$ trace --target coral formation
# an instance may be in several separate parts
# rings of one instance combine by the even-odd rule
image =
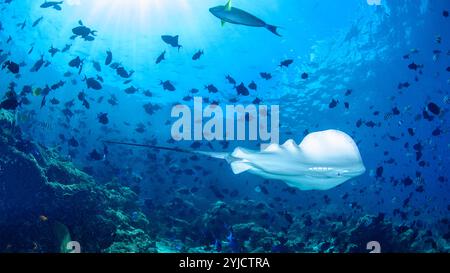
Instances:
[[[65,248],[61,246],[61,238],[69,234],[59,234],[69,232],[71,239],[79,242],[83,252],[154,252],[154,242],[144,230],[148,228],[149,223],[145,215],[141,214],[137,204],[138,196],[128,188],[112,183],[101,185],[96,183],[94,179],[76,168],[72,164],[61,159],[56,152],[42,147],[37,144],[11,136],[14,131],[14,114],[0,109],[0,252],[59,252]]]
[[[267,205],[248,200],[226,203],[219,201],[214,204],[203,214],[195,214],[196,218],[188,217],[171,223],[172,237],[181,239],[187,244],[186,251],[197,252],[252,252],[256,253],[273,252],[320,252],[331,253],[354,252],[367,252],[367,242],[377,241],[381,244],[383,252],[411,252],[434,251],[446,251],[446,240],[442,237],[437,243],[427,231],[404,225],[396,225],[385,218],[383,214],[375,215],[354,216],[345,214],[325,213],[318,215],[303,214],[299,217],[288,217],[284,214],[277,213]],[[152,218],[161,226],[160,230],[164,232],[157,237],[167,238],[169,234],[165,232],[164,223],[168,223],[163,216],[174,210],[171,204],[153,209]],[[178,203],[182,210],[191,207],[184,202]],[[215,241],[221,241],[220,249],[213,245]],[[203,243],[204,247],[198,246],[199,241]]]

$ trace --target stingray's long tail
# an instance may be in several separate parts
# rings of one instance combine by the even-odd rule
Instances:
[[[186,149],[167,147],[153,145],[141,144],[132,143],[115,141],[103,140],[103,143],[108,144],[121,145],[126,146],[137,147],[154,149],[159,150],[164,150],[177,152],[184,153],[195,154],[199,154],[214,158],[228,160],[229,156],[230,157],[229,153],[221,152],[214,152],[198,151]]]
[[[193,151],[193,153],[199,154],[214,158],[221,159],[229,161],[230,157],[230,154],[225,152],[213,152],[197,151]]]
[[[141,144],[124,142],[114,141],[104,140],[103,143],[110,144],[128,146],[135,147],[148,148],[160,150],[166,150],[178,152],[187,153],[195,153],[195,152],[190,150],[178,148],[164,147],[160,146],[152,145]]]

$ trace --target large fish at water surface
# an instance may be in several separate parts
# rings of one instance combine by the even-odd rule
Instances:
[[[267,24],[267,23],[253,15],[245,11],[231,6],[231,0],[224,6],[218,6],[208,9],[212,14],[221,20],[223,26],[227,22],[233,24],[249,26],[254,27],[263,27],[267,29],[276,35],[282,37],[277,31],[277,27],[272,25]]]
[[[254,151],[245,149],[238,147],[231,153],[222,153],[195,151],[146,145],[112,142],[106,141],[107,143],[116,144],[121,144],[182,152],[195,153],[226,160],[230,164],[234,174],[239,174],[245,172],[251,173],[267,179],[281,180],[290,186],[303,190],[327,190],[335,187],[355,177],[362,175],[366,170],[357,146],[353,139],[345,133],[337,130],[329,130],[308,134],[298,146],[293,140],[288,140],[282,145],[272,144],[263,151]]]

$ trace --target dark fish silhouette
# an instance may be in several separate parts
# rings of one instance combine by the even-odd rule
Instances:
[[[168,35],[164,35],[160,37],[162,38],[162,40],[167,44],[171,45],[173,47],[177,47],[178,49],[178,50],[183,47],[180,45],[179,44],[179,35],[173,36]]]
[[[10,72],[14,74],[18,74],[20,70],[20,68],[19,64],[16,63],[12,61],[8,61],[4,62],[4,63],[2,67],[2,69],[7,68]]]
[[[41,108],[42,109],[46,104],[46,95],[44,95],[41,101],[40,109]]]
[[[132,86],[130,87],[129,87],[125,89],[125,93],[129,94],[133,94],[139,91],[138,90],[136,87]]]
[[[436,128],[436,129],[432,131],[432,135],[434,136],[438,136],[441,135],[442,132],[440,128]]]
[[[183,101],[190,101],[194,98],[191,96],[185,96],[184,98],[183,96]]]
[[[62,53],[63,51],[63,53],[68,51],[71,47],[73,45],[69,44],[64,45],[66,46],[61,50]]]
[[[107,56],[105,61],[105,65],[107,66],[111,64],[113,56],[112,57],[112,52],[110,51],[105,52],[107,53]]]
[[[126,71],[124,67],[118,67],[116,70],[116,72],[120,77],[128,79],[129,78],[134,74],[134,72],[132,69],[130,72]]]
[[[293,62],[293,60],[292,59],[288,59],[283,61],[282,61],[279,66],[280,67],[284,67],[282,66],[286,67],[289,67]]]
[[[248,96],[250,94],[248,89],[245,87],[244,83],[241,83],[239,86],[235,87],[237,91],[238,96],[239,95]]]
[[[84,39],[86,41],[93,41],[95,38],[97,31],[91,29],[83,25],[83,23],[81,20],[77,23],[79,23],[79,26],[72,29],[73,34],[74,34],[71,38],[71,39],[75,39],[76,37],[80,37]]]
[[[25,27],[26,25],[26,20],[22,23],[17,24],[17,26],[21,28],[22,31]]]
[[[146,113],[150,115],[151,115],[155,114],[156,111],[161,110],[161,107],[159,105],[151,104],[153,103],[149,103],[144,105],[143,106],[143,107]]]
[[[217,93],[218,91],[218,89],[213,85],[211,84],[204,87],[206,88],[204,89],[208,90],[209,93]]]
[[[162,85],[164,90],[171,91],[175,91],[176,89],[170,81],[162,81],[161,80],[160,85]]]
[[[156,61],[156,64],[158,64],[162,61],[166,59],[165,58],[166,51],[165,51],[161,53],[158,57]]]
[[[55,57],[53,56],[61,50],[58,49],[53,47],[53,44],[50,49],[48,51],[51,55],[51,57]]]
[[[235,86],[237,83],[234,78],[233,78],[229,75],[227,75],[226,78],[229,83]]]
[[[0,64],[7,60],[10,54],[11,53],[1,53],[4,51],[0,49]]]
[[[98,90],[102,89],[102,84],[101,86],[100,82],[93,78],[87,78],[86,75],[83,81],[86,81],[87,88],[90,89]]]
[[[433,102],[430,102],[427,106],[427,108],[429,111],[435,115],[440,115],[441,110],[439,106]]]
[[[102,160],[105,157],[102,155],[98,152],[97,151],[95,148],[89,155],[89,157],[91,160],[98,161]]]
[[[72,67],[76,68],[80,68],[80,66],[81,66],[83,62],[79,56],[77,56],[77,57],[73,59],[69,62],[69,66]]]
[[[34,46],[32,43],[30,50],[28,51],[28,55],[30,55],[33,51],[34,50]]]
[[[269,73],[263,72],[260,73],[261,78],[265,79],[266,80],[270,80],[272,77],[273,76]]]
[[[64,86],[65,84],[65,82],[64,81],[61,81],[57,82],[58,83],[52,85],[51,88],[53,90],[59,89],[60,88]]]
[[[43,58],[43,55],[41,55],[41,57],[33,66],[30,71],[31,72],[38,72],[41,68],[45,62]]]
[[[44,18],[42,15],[41,17],[34,21],[32,25],[32,27],[36,27],[43,19]]]
[[[115,95],[111,95],[110,99],[108,99],[108,103],[113,106],[117,106],[118,104],[118,100]]]
[[[92,61],[93,66],[94,68],[97,72],[101,72],[102,71],[100,63],[96,61]]]
[[[262,100],[258,98],[255,98],[255,101],[254,99],[252,103],[258,105],[262,102]]]
[[[99,113],[97,117],[100,123],[105,125],[109,123],[108,114],[106,113]]]
[[[44,3],[39,6],[42,8],[52,8],[59,11],[62,9],[60,5],[63,4],[63,1],[55,2],[57,1],[45,1]]]
[[[413,62],[414,63],[409,64],[408,67],[409,69],[417,71],[416,70],[424,67],[422,66],[424,65],[419,65]]]
[[[332,100],[329,104],[329,108],[332,109],[336,107],[338,105],[339,101],[334,99],[332,99]]]
[[[199,50],[198,52],[193,55],[192,60],[195,60],[193,61],[200,59],[200,57],[204,54],[203,50]]]
[[[121,65],[120,63],[116,62],[112,63],[112,65],[111,63],[110,68],[114,69],[118,69]]]
[[[21,104],[17,99],[15,96],[10,98],[9,98],[5,100],[0,103],[0,109],[11,110],[15,110]]]

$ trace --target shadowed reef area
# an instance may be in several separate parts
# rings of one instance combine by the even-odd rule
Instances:
[[[129,189],[112,183],[101,185],[96,184],[93,178],[75,168],[72,164],[61,160],[57,154],[51,150],[20,138],[20,131],[13,130],[14,119],[12,114],[3,110],[0,114],[0,162],[0,252],[60,252],[65,250],[64,242],[70,238],[80,242],[83,251],[90,252],[152,252],[154,243],[146,231],[149,223],[145,216],[141,215],[132,223],[128,215],[130,211],[138,211],[137,202],[138,198],[136,194]]]

